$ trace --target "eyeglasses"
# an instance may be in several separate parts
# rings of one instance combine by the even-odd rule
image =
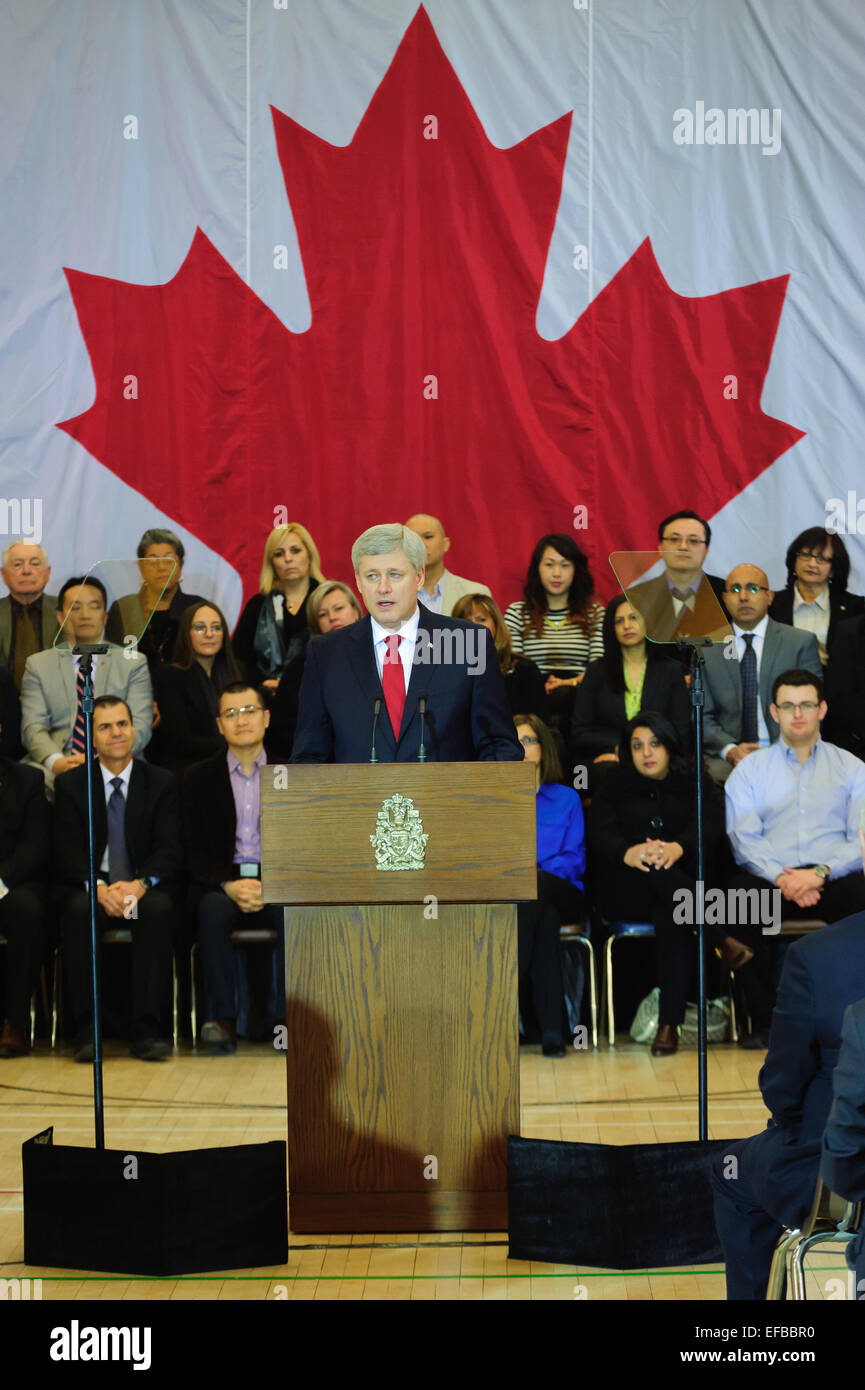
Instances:
[[[819,708],[818,702],[812,701],[805,701],[797,703],[786,701],[777,706],[778,710],[785,713],[789,713],[798,710],[809,713]]]
[[[705,539],[695,536],[690,536],[684,537],[676,533],[662,537],[662,540],[668,544],[677,546],[683,544],[690,548],[698,548],[706,545]]]
[[[191,631],[199,635],[204,635],[209,632],[213,634],[220,634],[224,631],[221,623],[217,622],[212,624],[208,627],[205,623],[195,623],[191,625]]]
[[[249,715],[257,711],[261,711],[265,707],[251,704],[236,708],[232,707],[222,711],[219,717],[225,720],[234,720],[240,715]]]
[[[539,744],[539,739],[534,736],[522,736],[519,740],[522,745],[526,747]]]
[[[737,583],[727,587],[725,591],[738,596],[743,591],[750,595],[754,595],[762,591],[769,592],[768,586],[763,586],[753,583],[744,585]]]
[[[827,557],[822,554],[817,554],[807,551],[796,552],[795,558],[800,559],[809,559],[822,566],[830,566],[833,564],[834,556]]]

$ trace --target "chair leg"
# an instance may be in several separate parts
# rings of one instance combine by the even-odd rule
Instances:
[[[172,951],[172,1044],[175,1051],[179,1048],[179,1039],[178,1000],[178,980],[176,963],[176,959]]]
[[[30,1023],[29,1034],[30,1048],[33,1049],[35,1043],[36,1025],[36,992],[31,993],[30,1002],[30,1009],[29,1013]]]
[[[791,1245],[802,1233],[797,1229],[785,1231],[780,1238],[773,1255],[767,1289],[766,1301],[782,1301],[787,1274],[787,1254]]]
[[[790,1284],[789,1298],[796,1301],[806,1301],[805,1284],[804,1256],[810,1244],[814,1243],[813,1238],[804,1237],[801,1232],[797,1232],[795,1237],[791,1241],[787,1256]]]
[[[192,1034],[192,1043],[193,1051],[197,1048],[198,1033],[197,1028],[197,999],[195,975],[197,952],[197,943],[193,942],[190,951],[190,1018]]]
[[[738,1042],[739,1036],[736,1012],[735,999],[735,975],[732,970],[728,970],[728,996],[730,1009],[731,1029],[731,1038],[734,1043]]]
[[[607,938],[605,945],[605,975],[607,1003],[608,1043],[610,1048],[615,1047],[615,1023],[613,995],[612,948],[615,938],[611,933]]]
[[[50,1043],[52,1051],[56,1049],[61,999],[61,983],[62,961],[59,945],[55,947],[53,959],[52,986],[51,1033]]]
[[[587,939],[589,963],[590,1005],[591,1015],[592,1037],[593,1050],[598,1050],[598,1005],[597,976],[594,950],[591,941]]]

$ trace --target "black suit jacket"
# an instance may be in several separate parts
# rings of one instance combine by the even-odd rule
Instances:
[[[843,1018],[841,1050],[833,1075],[834,1105],[824,1133],[822,1149],[821,1175],[830,1189],[850,1201],[865,1201],[865,997],[848,1006]],[[855,1264],[857,1280],[865,1281],[865,1222],[851,1245],[848,1263]],[[865,1295],[865,1282],[857,1285],[857,1299]]]
[[[840,623],[862,616],[865,612],[865,598],[845,591],[839,592],[829,588],[830,617],[826,642],[827,649],[831,650]],[[793,626],[793,588],[788,588],[776,594],[769,611],[769,616],[778,622]]]
[[[0,761],[0,877],[8,888],[12,889],[24,883],[43,880],[47,874],[50,852],[51,812],[45,793],[44,777],[40,771],[2,757]]]
[[[148,751],[148,760],[179,774],[189,764],[206,758],[225,748],[225,742],[217,727],[214,706],[208,696],[208,677],[201,667],[196,663],[185,671],[169,665],[158,666],[154,673],[154,695],[161,714],[160,724],[154,732]],[[215,686],[212,697],[216,700]]]
[[[613,690],[602,658],[588,664],[583,680],[577,688],[571,721],[569,747],[574,760],[578,762],[617,749],[626,720],[624,691]],[[690,739],[690,710],[688,692],[681,663],[661,656],[647,663],[640,709],[661,713],[670,720],[679,735],[683,750],[687,750]]]
[[[134,877],[158,877],[160,888],[173,892],[181,878],[182,864],[178,794],[176,779],[171,773],[135,758],[132,768],[126,802],[125,825],[127,847]],[[57,878],[62,885],[81,887],[89,875],[86,766],[81,765],[59,776],[55,782],[54,855]],[[108,879],[99,869],[107,842],[106,803],[101,769],[98,763],[94,768],[94,823],[97,878]]]
[[[523,750],[517,738],[490,632],[475,624],[438,615],[419,605],[418,641],[398,741],[390,726],[373,648],[370,616],[344,629],[329,634],[308,646],[301,692],[292,763],[369,762],[375,700],[382,700],[375,738],[379,761],[417,761],[420,736],[419,698],[426,697],[425,746],[428,761],[522,760]]]
[[[666,571],[659,576],[633,586],[628,591],[628,596],[645,621],[647,635],[656,642],[675,642],[679,637],[715,635],[716,640],[723,640],[727,633],[729,618],[724,603],[725,579],[705,573],[697,592],[694,610],[685,609],[676,617]],[[671,654],[676,655],[675,648],[671,648]],[[721,618],[717,613],[720,606]]]
[[[231,786],[226,751],[221,752],[188,768],[184,776],[181,789],[182,819],[187,871],[194,901],[205,892],[218,890],[222,882],[237,879],[238,873],[234,860],[236,833],[236,810]]]
[[[825,689],[828,711],[824,726],[826,739],[865,759],[865,615],[839,624],[825,673]]]

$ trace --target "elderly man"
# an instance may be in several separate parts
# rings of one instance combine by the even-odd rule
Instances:
[[[84,762],[85,735],[84,714],[82,707],[83,679],[79,658],[69,648],[79,643],[101,643],[106,620],[106,592],[99,579],[74,577],[61,587],[57,619],[63,626],[62,646],[32,655],[26,664],[21,693],[21,737],[30,762],[42,769],[50,795],[55,778]],[[109,652],[93,659],[93,687],[95,696],[110,694],[125,700],[130,707],[134,724],[134,754],[139,757],[150,739],[153,714],[153,695],[145,657],[131,650],[110,646]]]
[[[452,574],[445,568],[444,557],[451,545],[450,538],[446,536],[441,521],[429,514],[418,514],[410,517],[405,526],[421,537],[426,549],[426,558],[424,584],[417,597],[429,611],[450,616],[458,599],[468,594],[477,593],[490,594],[490,590],[484,585]]]
[[[729,640],[705,651],[705,695],[704,734],[708,770],[715,781],[723,783],[737,764],[749,754],[778,740],[779,726],[771,711],[771,691],[776,677],[789,669],[806,669],[820,677],[822,669],[815,635],[776,622],[767,615],[774,596],[765,573],[753,564],[739,564],[727,577],[723,596],[732,619],[735,653]]]
[[[427,761],[522,760],[523,750],[517,739],[492,639],[485,627],[438,615],[417,603],[425,579],[425,546],[414,530],[396,524],[372,527],[360,536],[351,550],[355,578],[369,614],[362,620],[309,645],[301,692],[292,762],[369,762],[373,747],[378,761],[417,761],[422,731]]]
[[[3,552],[0,573],[10,593],[0,600],[0,666],[11,671],[16,688],[20,692],[24,670],[28,657],[51,646],[57,634],[56,616],[57,598],[44,593],[52,572],[42,547],[28,540],[20,539],[7,546]]]

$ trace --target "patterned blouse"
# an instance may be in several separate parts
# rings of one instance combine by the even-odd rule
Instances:
[[[521,601],[510,604],[503,616],[512,638],[513,651],[535,661],[545,675],[552,674],[565,677],[583,673],[589,662],[603,655],[602,628],[604,610],[601,604],[596,602],[590,606],[588,638],[579,625],[571,621],[566,611],[547,613],[544,618],[542,634],[539,638],[532,627],[524,629],[525,604]]]

